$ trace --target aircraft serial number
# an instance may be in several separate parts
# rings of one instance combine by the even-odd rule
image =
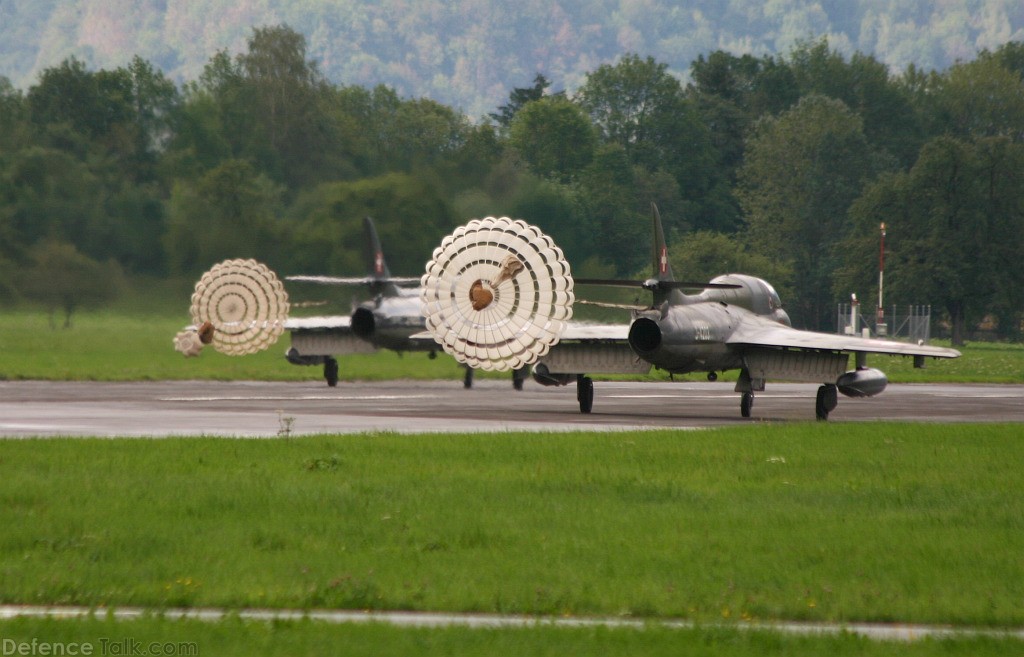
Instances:
[[[706,323],[702,322],[695,322],[694,327],[694,339],[697,341],[712,341],[712,334],[710,326]]]

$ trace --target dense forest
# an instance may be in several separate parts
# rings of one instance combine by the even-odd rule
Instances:
[[[540,72],[555,83],[557,89],[574,93],[589,72],[629,51],[652,56],[685,83],[693,59],[716,50],[757,56],[785,54],[800,42],[826,36],[834,49],[849,58],[857,52],[872,54],[892,71],[903,71],[910,64],[925,70],[942,70],[1011,41],[1024,41],[1024,4],[1017,0],[518,0],[204,0],[3,0],[0,4],[0,73],[22,90],[36,82],[39,73],[74,55],[92,69],[113,69],[140,55],[178,84],[196,79],[215,52],[242,53],[253,26],[287,24],[306,37],[309,55],[332,83],[372,87],[382,83],[405,97],[426,97],[456,109],[477,120],[502,102],[510,90]]]
[[[692,61],[687,86],[653,57],[629,54],[587,72],[574,93],[562,93],[563,83],[535,73],[507,91],[505,101],[480,121],[431,99],[404,96],[387,86],[336,85],[327,80],[300,33],[281,25],[253,30],[242,53],[215,53],[195,79],[179,85],[140,56],[121,67],[93,70],[74,57],[45,69],[25,92],[0,78],[0,300],[41,299],[71,312],[76,304],[104,297],[118,278],[193,277],[225,257],[256,257],[282,273],[346,274],[361,273],[361,218],[375,217],[395,274],[416,275],[441,236],[472,217],[506,214],[536,223],[561,245],[576,272],[585,276],[634,275],[649,265],[649,207],[656,202],[667,225],[677,275],[693,280],[732,270],[761,275],[776,284],[798,326],[828,329],[837,303],[855,290],[869,304],[877,286],[879,225],[887,223],[887,303],[930,303],[950,322],[955,343],[982,317],[992,318],[1002,336],[1019,336],[1024,303],[1024,158],[1024,43],[1010,42],[940,72],[909,68],[897,76],[871,55],[844,56],[824,39],[803,43],[782,56],[738,56],[716,49]]]

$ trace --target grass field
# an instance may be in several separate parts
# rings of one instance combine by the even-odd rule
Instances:
[[[187,322],[187,317],[164,314],[76,313],[72,329],[51,329],[45,313],[20,311],[0,313],[0,379],[85,380],[181,380],[194,379],[315,380],[321,376],[320,367],[298,367],[287,363],[282,356],[290,341],[287,335],[267,351],[251,356],[229,357],[207,348],[199,358],[186,359],[173,350],[172,338]],[[1024,383],[1024,344],[974,343],[962,349],[963,357],[955,360],[930,360],[926,369],[914,370],[911,359],[881,356],[870,359],[870,365],[883,369],[893,382],[959,382]],[[343,380],[424,379],[461,379],[463,372],[453,359],[442,353],[433,361],[424,353],[396,354],[387,350],[371,355],[353,355],[340,357],[340,376]],[[663,372],[653,372],[648,379],[663,380],[669,377]],[[504,377],[508,374],[477,372],[477,376]],[[735,379],[735,372],[725,374],[723,380]],[[704,376],[696,373],[688,378],[699,380]]]
[[[172,337],[187,324],[187,318],[180,317],[84,313],[76,316],[72,329],[51,329],[45,314],[20,312],[0,315],[0,379],[83,380],[110,381],[140,380],[241,379],[282,381],[318,379],[321,375],[320,367],[300,367],[289,364],[283,356],[289,344],[287,333],[269,350],[253,355],[240,357],[225,356],[208,347],[199,357],[187,359],[173,349]],[[430,361],[426,353],[413,353],[400,356],[388,350],[370,355],[352,355],[341,358],[341,379],[379,380],[399,378],[422,379],[461,379],[463,372],[452,358],[442,354]]]
[[[0,602],[42,604],[408,609],[693,619],[706,626],[763,620],[880,621],[1020,627],[1024,620],[1024,475],[1020,426],[799,425],[679,433],[447,436],[329,436],[263,441],[206,439],[0,441]],[[797,637],[737,629],[418,629],[297,622],[114,620],[0,620],[0,640],[98,643],[101,638],[192,642],[206,655],[400,654],[749,655],[1006,655],[1021,651],[1019,640],[961,639],[886,645],[855,637]],[[318,380],[319,368],[294,367],[283,360],[287,336],[267,353],[234,359],[210,351],[188,361],[172,350],[171,338],[187,320],[144,307],[138,312],[81,313],[70,330],[51,330],[45,314],[18,311],[0,314],[0,379],[99,380],[202,379]],[[872,358],[896,382],[952,381],[1024,383],[1024,345],[975,344],[962,349],[965,357],[913,371],[909,359]],[[463,373],[451,358],[383,353],[341,358],[342,379],[459,379]]]
[[[1005,626],[1024,625],[1024,471],[1024,448],[1017,426],[807,425],[675,433],[324,436],[283,440],[33,440],[0,442],[0,602],[42,604],[398,609],[690,618],[710,622],[774,619],[826,621],[883,621]]]

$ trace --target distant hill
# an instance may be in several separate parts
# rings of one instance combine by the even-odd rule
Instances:
[[[217,50],[243,51],[254,27],[285,24],[307,36],[308,56],[334,84],[389,85],[406,97],[426,96],[479,118],[505,102],[511,88],[529,86],[538,71],[553,82],[553,90],[577,88],[587,73],[627,52],[653,57],[682,78],[695,58],[718,49],[755,55],[787,53],[797,41],[827,37],[834,48],[847,55],[857,51],[872,54],[898,71],[912,63],[925,70],[942,69],[1010,41],[1024,41],[1024,2],[1017,0],[636,0],[274,0],[1,0],[0,5],[0,74],[22,89],[34,84],[40,71],[74,55],[93,68],[116,68],[141,55],[178,82],[196,79]]]

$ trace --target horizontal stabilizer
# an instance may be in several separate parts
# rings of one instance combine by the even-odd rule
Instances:
[[[590,301],[581,299],[576,299],[574,303],[578,304],[589,305],[598,307],[629,310],[642,311],[649,310],[651,309],[650,305],[632,304],[623,304],[607,302]]]
[[[373,277],[340,277],[322,276],[298,275],[296,276],[288,276],[285,280],[300,282],[306,282],[327,285],[358,285],[387,284],[406,285],[419,284],[421,279],[418,277],[389,277],[385,278]]]
[[[574,284],[579,285],[594,285],[620,287],[638,287],[646,289],[659,289],[663,290],[676,289],[736,289],[743,286],[735,284],[700,282],[655,280],[657,279],[639,280],[598,279],[574,278]]]

